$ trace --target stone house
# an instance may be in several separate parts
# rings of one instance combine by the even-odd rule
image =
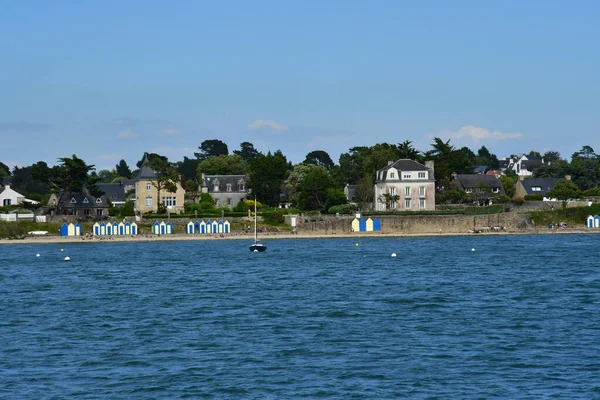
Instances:
[[[201,192],[210,194],[214,201],[215,207],[228,207],[230,210],[240,202],[245,200],[248,194],[247,189],[247,185],[248,177],[245,175],[208,175],[202,174],[202,181],[200,189]]]
[[[82,218],[100,218],[109,216],[109,204],[105,195],[98,197],[91,196],[88,191],[85,190],[80,193],[51,194],[47,204],[48,210],[51,215],[56,215],[57,209],[60,209],[59,214],[62,215],[76,216]],[[57,206],[60,201],[60,207]]]
[[[551,190],[556,183],[562,180],[561,178],[526,178],[520,177],[516,184],[515,198],[519,199],[523,199],[527,195],[543,195],[543,201],[555,201],[556,199],[547,198],[546,196],[547,192]],[[570,180],[570,177],[565,178]]]
[[[463,190],[470,196],[474,203],[484,206],[491,205],[495,197],[505,194],[504,188],[497,176],[493,175],[467,174],[453,174],[453,178],[456,180],[458,189]]]
[[[145,152],[142,165],[135,180],[135,210],[142,213],[153,212],[157,212],[159,201],[166,206],[171,212],[180,213],[184,211],[184,206],[185,190],[178,181],[176,184],[177,189],[174,194],[163,189],[160,193],[160,199],[158,199],[158,191],[154,184],[158,179],[158,175],[148,165],[148,156]]]
[[[412,211],[435,210],[435,188],[434,165],[434,161],[426,161],[425,165],[413,160],[407,159],[401,159],[395,162],[391,161],[387,165],[376,172],[376,182],[374,186],[374,195],[375,211],[397,210],[398,211]]]

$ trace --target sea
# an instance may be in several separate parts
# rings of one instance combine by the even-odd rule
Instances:
[[[288,239],[265,238],[266,253],[250,253],[248,240],[221,240],[1,245],[0,250],[0,399],[581,399],[600,399],[600,235],[582,234],[535,235]]]

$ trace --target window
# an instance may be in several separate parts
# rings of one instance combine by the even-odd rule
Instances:
[[[498,187],[494,187],[493,189],[492,187],[492,192],[495,193],[499,193],[499,189]]]
[[[232,190],[232,186],[229,182],[227,185],[226,183],[226,190],[229,192],[233,191]]]
[[[425,187],[419,187],[419,197],[425,197]]]
[[[391,187],[390,190],[390,196],[396,196],[396,189],[395,187]]]
[[[410,187],[406,187],[405,190],[405,197],[411,197],[411,189]]]
[[[228,207],[231,207],[232,205],[232,200],[233,199],[229,198],[228,197],[227,202]]]
[[[96,201],[96,203],[100,203],[98,204],[102,203],[102,199],[101,198],[97,198]]]
[[[90,209],[84,209],[83,211],[83,215],[86,216],[90,216],[91,214]]]
[[[152,197],[149,196],[145,198],[145,203],[146,207],[151,207],[153,206],[152,201]]]
[[[90,201],[86,198],[84,198],[82,202],[84,204],[88,204],[89,202]]]
[[[543,189],[539,186],[532,186],[531,189],[531,191],[540,191]]]
[[[162,198],[162,203],[166,206],[176,206],[176,197],[174,196],[165,196],[163,197]]]
[[[96,211],[96,215],[99,216],[103,216],[103,210],[101,209],[97,209]]]
[[[3,202],[3,206],[7,206],[11,205],[11,199],[4,199]]]
[[[152,185],[149,183],[146,184],[146,189],[147,191],[151,191]]]
[[[466,188],[465,191],[467,193],[472,193],[472,189],[470,188]]]
[[[409,199],[405,199],[405,207],[406,209],[410,209],[411,207],[411,200]]]
[[[403,179],[411,179],[412,176],[411,173],[404,173],[403,175]]]
[[[422,210],[423,209],[426,207],[426,203],[425,199],[420,199],[419,202],[419,206]]]
[[[240,182],[239,186],[239,190],[242,191],[246,190],[245,189],[245,187],[244,182]]]
[[[213,188],[213,192],[219,192],[219,186],[218,182],[215,182]]]
[[[74,197],[70,200],[71,205],[72,204],[76,204],[77,202]]]
[[[390,173],[390,179],[395,179],[395,173],[391,172],[393,173]]]
[[[419,172],[418,174],[418,178],[422,179],[426,178],[426,173],[424,172]]]

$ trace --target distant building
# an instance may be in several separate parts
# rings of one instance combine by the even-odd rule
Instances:
[[[135,180],[135,207],[136,211],[144,213],[157,211],[159,202],[168,207],[171,212],[180,213],[184,210],[184,203],[185,191],[179,182],[176,183],[177,190],[174,194],[163,189],[160,193],[161,198],[157,199],[158,195],[158,191],[152,182],[156,183],[158,176],[148,164],[148,154],[145,153],[142,161],[142,165]]]
[[[67,215],[85,218],[97,218],[109,216],[109,205],[106,196],[95,197],[90,195],[88,191],[84,189],[82,193],[52,193],[49,199],[48,204],[49,214],[54,215],[59,210],[59,215]]]
[[[124,183],[98,183],[97,186],[101,191],[105,193],[106,198],[116,207],[120,207],[126,203],[127,199],[127,195]]]
[[[465,191],[472,198],[473,202],[483,206],[490,205],[493,203],[493,199],[505,193],[504,189],[499,179],[494,175],[464,174],[454,174],[453,176],[458,184],[458,188]]]
[[[374,187],[374,195],[375,211],[381,211],[389,210],[406,211],[435,210],[435,189],[434,166],[433,161],[427,161],[425,165],[410,159],[401,159],[395,162],[390,161],[388,165],[378,170],[376,174],[376,183]]]
[[[247,183],[248,177],[245,175],[208,175],[202,174],[202,183],[200,188],[202,192],[210,194],[213,199],[215,206],[220,207],[228,207],[230,210],[240,202],[245,200],[248,194],[247,187]]]
[[[523,199],[527,195],[543,195],[543,201],[554,201],[557,199],[549,198],[545,195],[552,189],[555,184],[564,179],[558,178],[521,178],[516,182],[516,187],[515,198]],[[570,176],[566,178],[570,180]]]

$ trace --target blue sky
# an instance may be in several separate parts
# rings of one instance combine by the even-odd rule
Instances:
[[[41,160],[53,166],[57,158],[75,154],[99,169],[110,169],[123,157],[132,167],[145,151],[156,152],[175,162],[193,154],[205,139],[219,139],[228,144],[230,152],[247,140],[262,152],[281,150],[294,163],[301,162],[309,151],[326,150],[335,162],[350,147],[411,140],[419,150],[429,150],[434,135],[450,140],[457,147],[467,146],[476,152],[483,144],[500,157],[523,152],[557,150],[566,158],[586,144],[600,152],[600,23],[599,1],[299,1],[177,1],[46,1],[6,0],[0,13],[0,161],[10,166],[26,166]]]

